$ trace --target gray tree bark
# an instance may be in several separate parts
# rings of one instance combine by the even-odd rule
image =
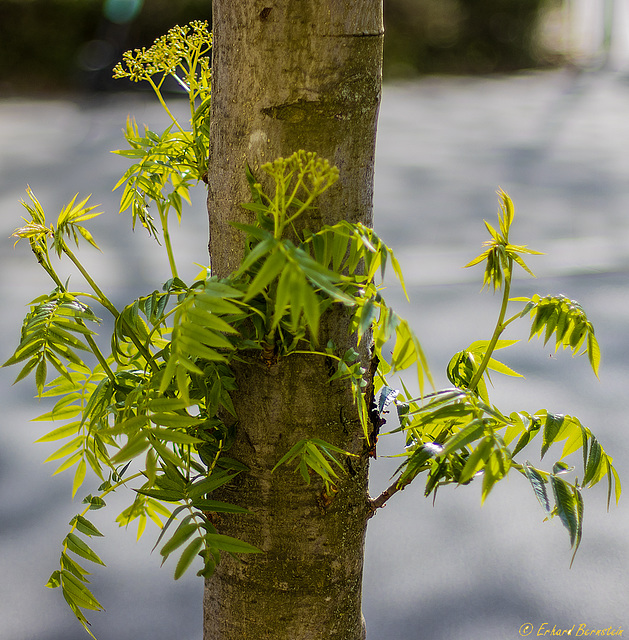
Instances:
[[[219,531],[258,546],[265,553],[238,560],[223,556],[214,576],[207,581],[204,600],[204,640],[301,639],[358,640],[365,637],[360,606],[364,537],[369,511],[367,488],[368,456],[355,406],[345,383],[328,383],[332,365],[320,356],[293,355],[269,364],[253,358],[235,369],[239,389],[231,395],[238,415],[235,444],[228,454],[250,467],[220,497],[251,509],[252,515],[223,518],[217,525]],[[313,231],[343,219],[371,224],[375,134],[381,87],[382,27],[382,0],[213,0],[213,94],[208,182],[209,244],[213,273],[223,277],[237,268],[242,258],[243,235],[228,224],[232,221],[251,222],[251,214],[239,205],[250,198],[244,170],[247,163],[259,179],[261,164],[301,149],[314,151],[340,168],[340,179],[324,196],[302,224]],[[292,445],[306,436],[324,439],[360,456],[349,460],[334,499],[330,501],[315,478],[309,486],[293,468],[283,467],[271,474],[272,467]],[[324,315],[321,342],[332,338],[341,352],[356,342],[348,333],[344,310]],[[362,359],[368,364],[369,354],[363,345]]]

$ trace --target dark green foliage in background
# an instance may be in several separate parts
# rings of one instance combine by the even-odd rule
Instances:
[[[0,95],[33,94],[72,89],[114,89],[109,81],[113,64],[124,50],[151,45],[154,39],[175,24],[184,24],[194,19],[211,21],[209,0],[144,0],[137,16],[129,23],[114,23],[104,18],[105,0],[0,0]],[[411,76],[420,73],[482,73],[503,72],[545,65],[544,53],[537,48],[535,35],[541,11],[558,0],[386,0],[385,5],[385,77]],[[118,83],[116,89],[124,88],[124,84]]]
[[[3,0],[0,4],[0,91],[4,93],[11,91],[25,91],[29,93],[36,93],[57,87],[72,75],[77,48],[83,42],[92,38],[92,33],[101,13],[100,3],[86,0],[81,3],[67,0],[35,0],[29,1]]]
[[[408,76],[420,73],[482,73],[505,72],[548,64],[544,52],[538,49],[536,38],[537,29],[543,10],[557,3],[552,0],[389,0],[384,4],[385,22],[387,33],[385,41],[385,67],[389,76]]]
[[[139,14],[129,23],[114,23],[104,17],[104,0],[0,0],[0,96],[14,93],[29,94],[80,88],[111,88],[111,70],[124,51],[131,48],[150,46],[157,37],[164,33],[175,23],[184,24],[194,19],[210,21],[210,2],[206,0],[144,0]],[[90,66],[94,51],[84,46],[93,41],[108,42],[112,48],[102,53],[110,59],[101,73],[84,68]],[[122,88],[119,81],[115,89]]]

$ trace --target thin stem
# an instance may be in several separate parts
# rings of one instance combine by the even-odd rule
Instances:
[[[179,64],[184,76],[189,84],[187,85],[179,77],[176,73],[173,73],[174,77],[181,84],[188,94],[191,118],[191,124],[193,124],[195,109],[195,101],[198,94],[198,85],[196,75],[196,65],[198,57],[198,51],[191,59],[187,58],[186,61],[189,67],[186,69],[183,64]]]
[[[504,331],[508,323],[505,323],[505,317],[509,300],[513,263],[513,259],[509,256],[507,269],[505,272],[505,284],[502,303],[497,323],[490,341],[482,361],[471,380],[468,389],[474,391],[486,369],[494,351],[497,343],[501,335]]]
[[[90,334],[86,334],[85,338],[92,352],[105,371],[108,377],[112,382],[116,382],[115,374],[111,369],[105,358],[95,341]]]
[[[116,490],[119,487],[138,477],[142,476],[144,474],[141,472],[137,472],[131,476],[111,486],[107,489],[102,492],[98,497],[102,499],[105,496],[109,493]],[[89,505],[78,515],[83,516],[91,509],[91,505]],[[70,532],[74,531],[77,525],[76,522],[71,526]],[[64,551],[67,547],[67,545],[64,545]]]
[[[173,123],[179,129],[181,133],[185,133],[184,129],[181,126],[168,107],[161,94],[160,89],[156,86],[151,77],[146,77],[149,83],[153,89],[161,105],[171,119]]]
[[[64,244],[63,250],[79,271],[98,297],[99,302],[113,315],[116,320],[119,317],[120,313],[98,286],[80,262],[69,248]]]
[[[137,472],[123,480],[122,479],[117,483],[104,490],[98,497],[103,498],[109,493],[114,491],[118,488],[139,477],[145,475],[141,472]],[[90,509],[92,505],[88,505],[80,514],[80,515],[84,516]],[[76,523],[72,528],[71,531],[76,527]]]
[[[178,277],[178,273],[168,227],[168,214],[162,207],[158,205],[158,209],[162,226],[162,233],[172,275],[176,278]]]
[[[63,250],[77,268],[94,291],[98,297],[98,301],[111,313],[116,320],[118,320],[120,313],[97,285],[76,257],[65,244]],[[151,353],[140,341],[130,325],[125,320],[125,324],[129,330],[128,334],[131,340],[140,353],[154,372],[157,372],[159,368],[153,360]],[[99,357],[95,352],[97,359]]]
[[[33,253],[34,253],[40,266],[43,268],[60,290],[65,291],[65,287],[57,275],[54,269],[50,263],[47,251],[40,253],[33,248]]]
[[[507,326],[522,316],[521,312],[518,312],[513,316],[503,322],[503,329],[506,329]]]
[[[115,382],[115,376],[98,346],[90,334],[86,334],[85,338],[93,354],[97,359],[112,382]],[[48,259],[47,251],[40,253],[34,251],[38,261],[54,282],[61,291],[67,291],[66,286],[62,283]],[[100,302],[102,302],[100,298],[87,294],[83,294],[96,299]],[[85,327],[85,323],[81,320],[77,319],[80,324]]]

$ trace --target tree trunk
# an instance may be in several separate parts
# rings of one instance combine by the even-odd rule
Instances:
[[[238,560],[223,556],[215,574],[206,584],[204,603],[204,640],[299,639],[359,640],[364,637],[361,609],[361,590],[364,536],[368,514],[367,476],[368,464],[357,412],[346,383],[327,383],[334,367],[322,356],[291,355],[271,364],[254,360],[236,367],[238,390],[231,395],[237,412],[236,441],[229,454],[250,468],[220,498],[251,509],[251,516],[224,516],[217,526],[219,531],[254,544],[265,552]],[[239,206],[250,199],[244,171],[247,163],[259,179],[261,164],[301,149],[316,152],[340,168],[340,178],[301,224],[313,230],[345,219],[371,224],[375,134],[380,95],[383,28],[381,0],[213,0],[213,89],[208,200],[212,273],[225,277],[240,265],[244,236],[228,225],[230,221],[250,222],[252,214]],[[277,461],[297,440],[318,437],[360,456],[349,461],[332,500],[316,478],[308,486],[294,468],[284,466],[270,473]],[[324,316],[320,342],[333,339],[341,352],[355,343],[342,310]],[[363,346],[364,362],[370,357]]]

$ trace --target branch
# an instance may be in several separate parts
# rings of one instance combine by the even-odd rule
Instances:
[[[370,512],[369,518],[376,514],[375,513],[377,509],[384,507],[389,499],[398,492],[404,489],[410,482],[406,482],[400,485],[399,478],[376,498],[368,500],[369,504]]]

